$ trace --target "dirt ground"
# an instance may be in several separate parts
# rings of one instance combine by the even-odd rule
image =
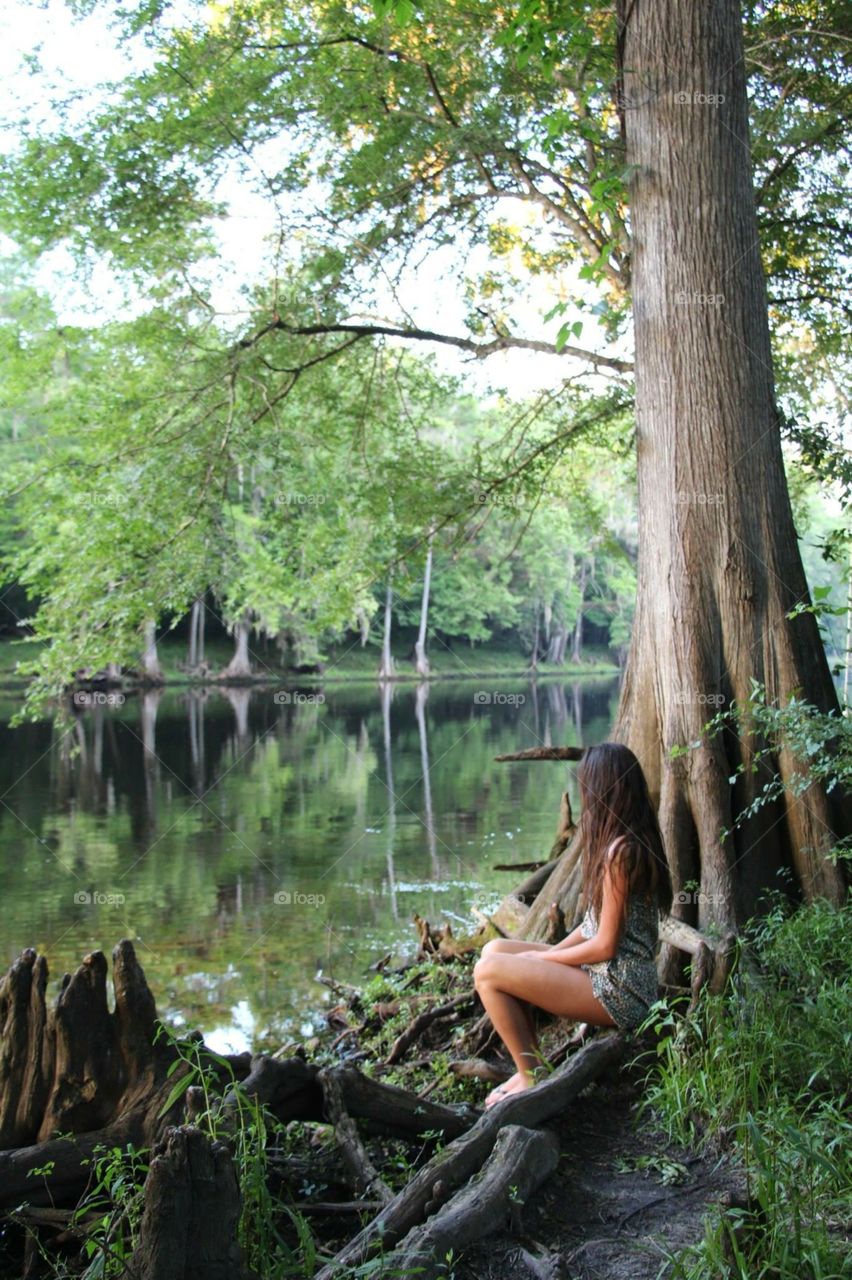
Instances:
[[[595,1083],[567,1108],[564,1116],[553,1128],[560,1138],[561,1156],[555,1175],[522,1210],[519,1235],[497,1234],[463,1252],[454,1267],[454,1280],[652,1280],[669,1272],[661,1247],[670,1252],[703,1238],[703,1217],[726,1190],[740,1195],[745,1187],[742,1172],[728,1157],[701,1156],[670,1142],[649,1114],[637,1118],[641,1072],[621,1066]],[[649,1157],[663,1166],[644,1167],[638,1162]],[[663,1172],[678,1179],[669,1186],[662,1181]]]

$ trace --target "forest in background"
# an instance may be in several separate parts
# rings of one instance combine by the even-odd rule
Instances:
[[[36,50],[29,61],[31,100],[12,122],[15,139],[3,162],[0,425],[4,485],[2,635],[34,634],[48,643],[25,655],[33,707],[80,671],[158,670],[152,644],[178,626],[188,668],[203,667],[203,621],[235,638],[230,673],[247,675],[253,647],[297,670],[390,634],[402,663],[426,668],[418,647],[499,644],[535,670],[582,659],[584,643],[624,663],[636,595],[637,526],[632,364],[622,353],[630,336],[627,183],[601,37],[609,20],[591,4],[562,29],[533,8],[494,26],[481,4],[446,4],[416,18],[393,5],[372,13],[319,4],[309,13],[232,4],[216,22],[202,9],[151,15],[144,7],[111,13],[111,39],[128,54],[125,81],[67,80]],[[744,13],[755,175],[786,462],[802,555],[834,668],[846,660],[850,575],[848,430],[843,385],[845,218],[835,199],[848,168],[842,136],[843,50],[830,4],[787,60],[801,14],[753,4]],[[543,363],[542,391],[512,390],[512,365],[495,391],[435,358],[450,348],[475,366],[511,351]],[[62,320],[64,280],[37,272],[61,248],[78,292],[105,269],[112,301],[89,292],[92,323]],[[222,235],[247,192],[266,210],[266,239],[234,255]],[[432,313],[455,292],[463,323],[448,333]],[[711,294],[678,297],[682,315],[715,305]],[[421,265],[441,264],[431,307]],[[222,280],[235,282],[240,304],[222,305]],[[517,62],[504,56],[512,40],[525,50]],[[85,5],[74,11],[84,20],[105,8]],[[389,650],[375,664],[391,675]]]

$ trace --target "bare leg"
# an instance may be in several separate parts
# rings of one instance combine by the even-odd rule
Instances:
[[[497,1032],[506,1046],[517,1068],[517,1076],[493,1093],[500,1096],[531,1086],[534,1082],[533,1071],[538,1062],[530,1015],[525,1011],[523,1002],[527,1001],[559,1016],[606,1026],[615,1025],[613,1019],[593,994],[589,975],[579,967],[513,955],[507,950],[495,948],[483,956],[473,969],[476,988]]]

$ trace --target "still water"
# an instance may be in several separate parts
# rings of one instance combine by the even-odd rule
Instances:
[[[559,763],[495,764],[494,755],[539,745],[590,745],[608,737],[618,694],[618,679],[588,678],[578,681],[448,681],[426,685],[344,685],[288,692],[242,687],[128,693],[122,704],[83,708],[70,728],[60,730],[48,721],[9,728],[10,705],[0,719],[0,960],[4,969],[28,945],[47,955],[53,993],[62,974],[94,948],[109,952],[121,937],[132,938],[163,1018],[173,1025],[198,1027],[218,1051],[271,1048],[314,1031],[332,996],[317,974],[359,983],[370,965],[390,951],[398,959],[415,951],[414,911],[461,934],[474,927],[471,905],[488,910],[524,873],[494,871],[496,863],[531,861],[546,856],[556,831],[560,793],[567,785],[577,810],[575,768]]]

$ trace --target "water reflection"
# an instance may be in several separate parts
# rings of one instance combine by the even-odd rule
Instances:
[[[497,899],[520,877],[493,871],[493,863],[530,861],[548,851],[555,835],[561,791],[574,788],[573,771],[561,764],[494,764],[493,755],[534,745],[601,741],[610,729],[618,682],[616,680],[503,682],[489,691],[482,681],[291,690],[245,687],[130,692],[121,706],[94,699],[62,734],[46,722],[11,729],[0,720],[0,876],[4,905],[0,936],[4,966],[30,944],[47,953],[54,981],[93,947],[109,950],[121,936],[133,937],[161,1009],[172,1021],[200,1026],[221,1048],[278,1043],[303,1032],[330,993],[315,980],[318,969],[344,980],[359,980],[370,962],[390,950],[401,954],[413,947],[412,913],[470,921],[470,897],[484,889]]]

